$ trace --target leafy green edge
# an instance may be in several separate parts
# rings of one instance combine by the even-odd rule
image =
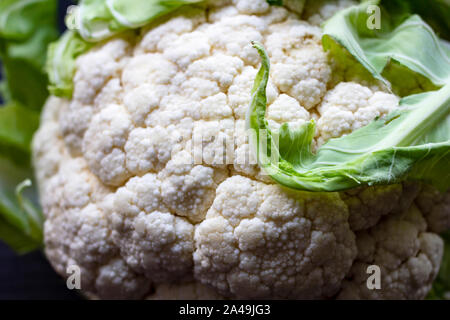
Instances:
[[[251,94],[252,98],[246,116],[247,128],[253,130],[250,144],[261,168],[277,182],[289,188],[310,191],[340,191],[364,185],[389,184],[398,182],[406,177],[425,180],[444,190],[449,188],[450,179],[445,179],[445,175],[450,173],[450,140],[441,141],[441,134],[448,134],[450,99],[450,83],[437,91],[418,94],[401,99],[399,108],[384,118],[375,120],[368,125],[344,137],[332,139],[320,148],[315,155],[311,150],[311,145],[315,132],[315,124],[313,120],[306,123],[298,129],[292,130],[286,122],[278,131],[271,131],[265,118],[267,104],[266,91],[270,67],[269,57],[261,44],[253,41],[253,46],[257,49],[262,59],[261,66],[257,74]],[[354,151],[354,145],[364,145],[366,149]],[[425,167],[426,170],[411,170],[414,166]],[[384,139],[375,138],[374,133],[380,133]],[[428,121],[422,121],[424,116]],[[434,108],[427,108],[428,104]],[[367,136],[372,139],[367,141]]]
[[[37,199],[37,190],[33,187],[30,179],[33,175],[31,164],[31,153],[30,148],[32,137],[39,124],[39,116],[41,108],[49,93],[47,87],[48,79],[44,69],[46,59],[47,45],[58,37],[57,18],[58,0],[1,0],[0,5],[0,59],[2,63],[2,74],[4,78],[0,86],[0,93],[6,105],[0,106],[0,238],[18,253],[25,253],[42,247],[42,236],[43,220]]]
[[[73,78],[76,72],[76,59],[96,44],[115,35],[147,25],[185,6],[190,5],[202,4],[203,0],[132,0],[81,0],[78,5],[74,7],[66,17],[66,24],[69,29],[60,39],[49,46],[48,59],[46,66],[46,70],[49,77],[49,90],[52,95],[68,98],[72,98],[73,88]]]

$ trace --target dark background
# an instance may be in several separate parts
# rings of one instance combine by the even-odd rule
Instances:
[[[55,299],[72,300],[81,299],[81,295],[78,292],[67,289],[64,279],[57,275],[48,262],[42,252],[38,251],[19,256],[0,241],[0,299]],[[59,0],[59,24],[61,33],[64,29],[64,18],[67,6],[73,1]]]
[[[57,275],[48,262],[42,252],[38,251],[20,256],[7,247],[4,243],[0,242],[0,299],[60,299],[67,300],[82,299],[76,290],[71,290],[67,289],[64,279]]]

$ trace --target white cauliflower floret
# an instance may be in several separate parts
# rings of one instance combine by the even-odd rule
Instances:
[[[206,120],[218,120],[226,118],[232,118],[232,110],[228,104],[227,96],[222,92],[215,95],[206,98],[201,101],[199,107],[199,118]]]
[[[349,269],[356,253],[353,234],[347,223],[348,213],[344,204],[337,196],[322,194],[294,193],[290,194],[283,192],[278,186],[259,183],[243,177],[236,176],[228,179],[218,187],[216,198],[204,221],[197,227],[195,235],[196,249],[194,255],[195,275],[201,282],[215,287],[222,295],[251,298],[322,298],[329,297],[336,293],[343,278]]]
[[[77,71],[74,77],[74,85],[73,98],[70,104],[65,105],[66,111],[60,113],[60,124],[61,132],[71,153],[75,155],[80,155],[81,151],[82,142],[85,132],[88,128],[92,117],[95,112],[96,103],[103,103],[104,99],[100,96],[105,96],[105,91],[111,95],[111,84],[108,86],[112,77],[117,76],[125,63],[129,48],[128,42],[124,39],[119,38],[110,41],[98,47],[79,57],[76,62],[77,67]],[[99,94],[100,89],[104,92]]]
[[[314,148],[331,138],[350,133],[394,109],[399,101],[395,96],[356,82],[334,83],[341,76],[322,48],[320,28],[299,19],[305,1],[286,1],[287,7],[269,6],[265,0],[211,0],[200,6],[185,7],[135,32],[104,41],[77,59],[73,98],[69,101],[50,97],[43,111],[41,125],[33,140],[33,158],[45,219],[45,252],[56,271],[66,277],[68,266],[80,267],[82,291],[101,298],[252,298],[330,298],[334,297],[385,298],[418,298],[424,296],[435,276],[442,250],[442,242],[434,233],[450,225],[449,197],[427,187],[406,183],[388,186],[365,187],[338,193],[313,193],[289,191],[275,184],[257,165],[246,133],[245,114],[251,99],[251,91],[261,60],[251,41],[260,41],[267,49],[272,65],[267,91],[267,121],[275,131],[284,123],[297,127],[313,118],[318,125]],[[364,287],[367,264],[380,264],[384,290],[366,293]],[[322,19],[350,1],[341,1],[315,12],[306,5],[305,15],[310,21]]]
[[[123,103],[128,112],[130,113],[132,121],[137,125],[140,126],[144,125],[147,115],[152,111],[158,108],[160,104],[163,97],[168,94],[168,88],[164,85],[157,85],[149,83],[144,83],[131,90],[130,92],[126,94],[123,100]]]
[[[40,182],[38,186],[40,195],[44,193],[45,186],[47,181],[58,172],[60,164],[63,158],[64,146],[58,123],[59,111],[67,105],[67,101],[53,97],[50,97],[46,103],[41,114],[41,123],[45,123],[47,125],[41,127],[36,133],[33,138],[34,147],[33,151],[34,157],[34,166],[41,169],[35,171],[36,178]]]
[[[77,71],[74,77],[74,86],[73,99],[78,101],[83,104],[91,104],[99,91],[111,77],[118,75],[125,61],[123,58],[128,55],[129,45],[125,39],[118,38],[107,42],[102,46],[98,47],[79,57],[76,62],[77,67]]]
[[[259,62],[259,56],[252,47],[248,40],[253,39],[257,41],[262,41],[263,37],[261,33],[267,29],[267,24],[265,20],[254,16],[239,14],[239,12],[235,12],[236,14],[225,16],[211,25],[205,30],[214,49],[214,51],[223,52],[229,55],[237,57],[247,64],[256,66]]]
[[[194,165],[190,164],[192,157],[187,151],[182,151],[174,156],[169,162],[164,170],[159,173],[158,177],[161,181],[161,191],[164,203],[170,209],[180,216],[184,216],[194,222],[201,221],[204,217],[208,209],[213,201],[218,183],[224,180],[227,174],[225,169],[215,169],[201,165]]]
[[[424,216],[427,221],[429,230],[436,233],[440,233],[450,229],[450,216],[448,213],[450,210],[450,191],[443,193],[432,187],[427,185],[422,188],[421,192],[417,198],[416,203],[421,210]]]
[[[399,214],[390,216],[371,229],[357,234],[358,255],[348,276],[349,280],[344,281],[342,290],[339,295],[339,299],[423,299],[431,288],[431,284],[438,272],[442,255],[443,241],[436,234],[426,233],[426,223],[420,211],[412,205],[409,209]],[[367,284],[367,269],[368,265],[378,265],[381,270],[381,290],[369,290]]]
[[[398,99],[395,95],[386,93],[379,91],[374,93],[368,88],[353,82],[342,82],[327,93],[318,109],[321,116],[317,122],[317,126],[319,134],[318,141],[319,146],[331,138],[341,137],[354,131],[366,125],[377,117],[381,117],[386,115],[391,111],[398,106]]]
[[[161,170],[170,159],[172,148],[167,146],[176,146],[176,137],[172,136],[172,132],[163,127],[157,126],[153,128],[135,128],[130,134],[124,148],[126,155],[126,166],[128,171],[136,175],[142,174],[151,171]]]
[[[208,40],[208,37],[201,32],[195,31],[191,33],[182,34],[174,41],[168,45],[168,47],[164,49],[164,56],[170,61],[176,64],[180,68],[184,69],[188,67],[194,61],[206,56],[209,55],[211,47]]]
[[[86,132],[83,142],[83,153],[93,173],[97,175],[103,183],[113,186],[121,185],[130,175],[126,168],[124,148],[128,138],[129,132],[132,127],[132,123],[128,114],[123,106],[117,105],[109,105],[98,113],[92,120],[92,124]]]
[[[88,175],[89,179],[95,180],[84,167],[72,170],[80,164],[74,163],[71,171],[62,165],[60,177],[64,177],[63,172],[70,172],[70,176],[64,178],[58,188],[62,192],[53,192],[55,198],[53,204],[47,203],[44,209],[47,215],[44,227],[45,233],[45,246],[46,254],[56,271],[63,275],[69,275],[70,267],[75,266],[79,268],[81,273],[81,287],[88,292],[98,292],[102,297],[117,298],[141,298],[149,289],[149,281],[143,277],[133,272],[124,262],[120,262],[123,266],[121,273],[123,277],[135,283],[132,290],[125,290],[126,282],[122,283],[114,274],[108,279],[116,278],[112,281],[103,281],[100,276],[102,268],[109,265],[111,260],[121,261],[117,248],[110,237],[111,227],[105,216],[102,206],[95,203],[105,197],[104,187],[95,181],[80,181]],[[116,282],[116,290],[112,292],[111,288],[114,281]],[[85,189],[77,189],[77,185],[87,186]]]
[[[58,172],[49,179],[43,186],[43,190],[44,194],[52,194],[52,197],[45,197],[41,202],[45,212],[51,213],[53,208],[62,210],[74,208],[82,208],[88,205],[92,199],[96,200],[101,200],[110,190],[98,180],[96,176],[89,171],[86,163],[83,158],[64,158],[60,164]]]
[[[159,53],[149,53],[147,54],[138,55],[131,58],[124,68],[121,79],[125,90],[129,90],[133,88],[136,88],[143,84],[149,83],[155,85],[168,85],[177,72],[177,67],[173,63],[169,61],[167,57]]]
[[[198,77],[216,82],[223,89],[228,88],[236,75],[240,74],[244,64],[239,58],[228,56],[220,53],[213,56],[198,60],[189,65],[186,74],[187,78],[193,78]]]
[[[109,80],[102,89],[99,93],[94,100],[94,104],[95,108],[105,105],[110,104],[115,104],[122,103],[123,99],[123,90],[121,82],[119,78],[114,78]]]
[[[265,42],[272,64],[271,70],[272,80],[282,93],[286,93],[298,100],[301,105],[307,109],[311,109],[319,103],[326,92],[326,85],[330,76],[330,68],[327,62],[327,57],[321,47],[320,40],[320,29],[317,30],[306,24],[297,20],[290,20],[280,24],[276,24],[270,27],[270,33]]]
[[[272,129],[278,129],[284,123],[288,123],[292,128],[297,128],[309,120],[310,116],[308,112],[305,108],[301,107],[297,100],[285,94],[281,94],[267,109],[267,117],[269,124]]]
[[[121,259],[113,259],[109,264],[102,266],[99,270],[95,284],[98,295],[105,299],[122,299],[126,297],[130,299],[139,299],[149,292],[150,282],[148,279],[143,276],[137,276],[130,271],[128,265]]]
[[[143,52],[154,52],[163,50],[175,39],[181,35],[192,31],[200,24],[206,21],[205,11],[197,8],[181,8],[179,11],[172,15],[167,17],[164,22],[157,25],[151,24],[147,27],[142,28],[143,37],[141,42],[137,45],[136,54],[140,54]]]
[[[82,151],[82,143],[85,132],[89,128],[90,122],[94,113],[94,107],[91,105],[83,105],[75,99],[69,104],[64,104],[61,106],[64,110],[60,114],[59,125],[60,129],[70,153],[75,156],[81,155]]]
[[[102,211],[94,204],[89,204],[80,211],[79,214],[75,214],[69,217],[69,223],[79,227],[78,232],[70,244],[71,258],[85,266],[89,266],[103,263],[114,254],[116,249],[115,247],[108,237],[110,230],[108,223]]]
[[[380,219],[385,215],[395,212],[400,212],[409,208],[413,201],[417,196],[420,189],[418,185],[413,183],[406,183],[402,184],[397,184],[382,186],[374,186],[354,189],[340,193],[342,198],[348,206],[350,215],[349,222],[352,230],[356,231],[369,228],[377,224]]]
[[[233,136],[235,124],[234,123],[234,119],[225,119],[218,121],[208,121],[200,120],[195,123],[194,127],[192,140],[187,142],[187,148],[191,148],[193,154],[192,156],[195,163],[200,163],[222,168],[233,162]]]
[[[354,0],[315,0],[313,1],[307,1],[304,13],[304,17],[307,21],[313,25],[319,26],[334,15],[337,12],[353,5],[359,4]]]
[[[172,215],[164,206],[161,193],[161,183],[154,174],[147,174],[142,177],[134,177],[123,187],[118,189],[116,193],[108,199],[106,207],[112,227],[112,238],[114,242],[120,249],[121,254],[124,259],[135,271],[145,275],[156,282],[171,280],[184,276],[189,273],[192,266],[193,238],[194,226],[183,218]]]

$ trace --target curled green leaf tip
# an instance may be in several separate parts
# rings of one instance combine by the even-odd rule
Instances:
[[[270,64],[268,56],[263,46],[258,42],[251,43],[258,51],[262,61],[253,86],[251,100],[246,118],[247,128],[254,131],[250,138],[252,147],[261,168],[277,182],[289,188],[311,191],[338,191],[365,185],[391,184],[406,179],[421,180],[435,185],[442,190],[448,190],[450,182],[450,140],[448,136],[450,129],[449,109],[450,105],[450,83],[436,91],[413,95],[401,99],[399,108],[384,118],[375,120],[368,125],[346,136],[336,139],[331,139],[314,154],[311,149],[315,131],[315,121],[308,121],[299,128],[291,128],[285,123],[276,132],[270,129],[265,118],[267,101],[266,89],[269,76]]]

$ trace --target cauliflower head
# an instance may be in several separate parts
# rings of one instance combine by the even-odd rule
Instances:
[[[100,298],[267,298],[290,299],[361,298],[424,298],[439,268],[444,243],[435,233],[450,225],[449,194],[441,194],[431,188],[409,183],[355,189],[340,193],[314,193],[290,191],[272,182],[259,168],[253,158],[245,131],[245,115],[260,58],[249,42],[253,40],[263,43],[271,57],[272,67],[268,92],[267,118],[274,131],[283,123],[299,125],[313,118],[317,120],[316,147],[331,138],[345,135],[396,108],[399,98],[376,87],[345,79],[334,85],[332,62],[322,48],[318,20],[350,2],[299,16],[301,8],[269,6],[265,0],[209,1],[206,7],[185,8],[134,33],[126,33],[101,43],[77,59],[73,98],[69,101],[51,96],[45,106],[40,127],[33,140],[33,156],[45,218],[45,252],[56,271],[65,277],[68,266],[77,265],[81,269],[81,289]],[[369,291],[365,286],[367,266],[373,263],[381,268],[381,290]]]

